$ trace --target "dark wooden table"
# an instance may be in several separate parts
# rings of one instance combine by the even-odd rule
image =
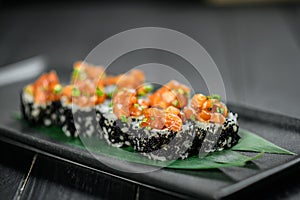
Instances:
[[[217,64],[222,74],[226,88],[227,96],[231,102],[258,108],[299,118],[300,114],[299,104],[300,100],[300,95],[298,87],[300,83],[300,7],[291,6],[287,7],[215,8],[201,7],[197,5],[179,5],[175,6],[152,4],[135,5],[97,4],[80,4],[38,5],[3,9],[0,13],[0,67],[39,54],[47,56],[50,68],[66,68],[62,70],[71,70],[71,65],[75,60],[83,59],[89,51],[106,38],[125,30],[138,27],[155,26],[174,29],[189,35],[205,47]],[[96,172],[81,166],[52,158],[2,142],[0,142],[0,199],[151,199],[171,199],[176,198],[153,188],[149,188]],[[264,193],[263,197],[269,199],[300,199],[300,170],[292,177],[283,179],[282,182],[264,186],[256,195],[260,192]],[[162,54],[161,52],[147,51],[133,53],[126,58],[122,58],[114,64],[133,66],[155,60],[170,65],[183,67],[185,63]],[[1,91],[0,87],[1,98],[5,96]]]

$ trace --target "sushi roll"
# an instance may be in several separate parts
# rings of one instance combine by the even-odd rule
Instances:
[[[115,147],[119,147],[128,146],[130,145],[130,141],[128,137],[129,131],[128,127],[131,121],[131,118],[126,117],[125,115],[119,118],[114,114],[111,101],[108,101],[103,104],[98,106],[97,113],[99,117],[99,124],[101,128],[103,136],[103,137],[108,144]]]
[[[59,118],[59,125],[62,129],[65,135],[74,137],[83,136],[90,137],[93,135],[99,135],[101,139],[102,136],[98,122],[99,122],[99,117],[96,110],[97,105],[101,104],[105,101],[106,97],[104,90],[103,82],[103,78],[106,76],[102,67],[98,67],[87,63],[81,62],[76,62],[74,65],[74,72],[73,70],[71,85],[68,85],[63,88],[61,100],[61,107],[57,111]]]
[[[82,136],[87,137],[95,136],[106,141],[110,145],[116,147],[133,146],[135,151],[150,159],[164,161],[168,160],[185,159],[190,156],[228,149],[237,144],[240,138],[238,134],[238,114],[229,111],[218,95],[206,96],[202,94],[195,94],[190,100],[190,88],[174,80],[167,83],[153,93],[153,85],[145,83],[145,74],[139,70],[132,70],[128,73],[115,76],[107,76],[103,67],[80,61],[75,63],[70,84],[65,86],[60,85],[58,77],[54,71],[41,75],[35,82],[24,87],[21,93],[21,109],[23,117],[32,124],[45,125],[45,126],[58,125],[67,136],[72,137]]]
[[[169,106],[167,109],[151,108],[147,109],[140,125],[139,126],[143,128],[132,127],[131,132],[132,142],[135,150],[139,152],[143,155],[151,159],[164,161],[187,157],[186,153],[193,143],[193,140],[195,136],[194,129],[194,125],[189,121],[183,122],[181,118],[182,114],[179,109],[178,109],[173,106]]]
[[[102,129],[104,138],[108,144],[116,147],[129,146],[131,145],[130,134],[130,129],[131,125],[141,120],[141,116],[143,113],[143,109],[145,109],[150,105],[147,101],[142,99],[138,99],[136,90],[127,88],[120,88],[113,96],[112,100],[108,101],[103,104],[98,106],[97,111],[99,111],[100,119],[99,124]]]
[[[153,89],[152,85],[145,83],[145,75],[141,70],[137,70],[133,69],[128,73],[115,76],[108,76],[104,79],[105,91],[108,92],[107,96],[112,99],[103,104],[98,106],[97,110],[100,117],[99,123],[103,133],[104,138],[108,144],[116,147],[131,146],[130,132],[130,128],[132,124],[140,121],[144,109],[149,107],[149,103],[145,100],[145,96],[149,94]]]
[[[239,128],[238,121],[238,115],[229,111],[225,104],[220,101],[220,96],[216,95],[207,96],[200,94],[195,94],[191,100],[190,107],[185,107],[183,111],[184,111],[186,118],[194,122],[195,138],[192,146],[189,151],[190,154],[206,153],[228,149],[238,143],[240,137],[237,133]]]
[[[142,155],[146,156],[151,159],[160,160],[168,160],[186,157],[185,153],[191,146],[194,138],[193,123],[184,120],[184,115],[180,109],[187,105],[190,89],[186,86],[177,82],[177,81],[172,80],[154,93],[148,97],[151,108],[144,110],[144,117],[139,125],[134,123],[131,129],[131,139],[135,150],[142,153]]]
[[[33,83],[26,86],[23,89],[20,96],[21,100],[21,111],[24,119],[30,123],[36,125],[46,125],[44,126],[56,125],[58,119],[56,111],[61,107],[60,101],[62,89],[62,87],[59,82],[59,80],[55,72],[51,70],[51,72],[43,74]]]

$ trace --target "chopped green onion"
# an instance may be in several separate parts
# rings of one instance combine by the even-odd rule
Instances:
[[[104,94],[104,93],[98,86],[96,89],[96,95],[99,96],[103,96]]]
[[[139,104],[135,103],[134,106],[136,108],[140,107],[139,106]]]
[[[107,93],[107,97],[110,98],[112,98],[113,94],[113,92],[109,93]]]
[[[60,84],[58,84],[54,86],[54,93],[56,94],[60,94],[61,93],[63,88],[62,87]]]
[[[144,86],[144,90],[148,93],[152,91],[153,91],[153,86],[149,84],[150,85],[146,85]]]
[[[72,96],[75,96],[76,97],[80,96],[80,90],[76,87],[75,86],[72,90]]]
[[[221,99],[220,95],[214,94],[210,96],[211,99],[215,99],[220,100]]]
[[[109,107],[113,107],[113,102],[110,102],[109,105]]]
[[[178,100],[174,100],[173,102],[172,100],[172,106],[173,104],[176,108],[179,104]]]
[[[33,95],[33,90],[31,85],[27,85],[25,88],[25,92],[31,95]]]
[[[80,74],[80,69],[79,68],[75,68],[72,75],[75,80],[76,77],[77,79]]]
[[[122,123],[123,122],[127,122],[127,119],[125,115],[122,115],[121,118]]]
[[[191,96],[190,92],[189,92],[184,95],[188,98],[191,98]]]
[[[224,109],[219,107],[217,107],[217,112],[223,114],[224,113]]]
[[[147,130],[151,130],[151,127],[149,126],[146,127]]]
[[[155,119],[155,117],[151,117],[151,120],[154,121]]]
[[[178,92],[183,95],[184,93],[184,91],[181,87],[180,89],[179,87]]]
[[[108,98],[112,98],[114,94],[118,92],[118,90],[116,87],[113,91],[106,93],[106,94]]]
[[[141,91],[139,93],[138,91],[138,96],[144,96],[145,94],[145,92]]]
[[[190,118],[192,121],[195,121],[195,116],[193,115],[191,115]]]

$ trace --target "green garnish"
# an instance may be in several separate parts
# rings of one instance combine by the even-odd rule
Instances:
[[[239,129],[239,134],[241,137],[238,144],[227,150],[219,151],[207,154],[203,157],[197,156],[199,155],[189,157],[187,160],[183,160],[179,159],[175,162],[168,162],[153,160],[149,160],[142,157],[137,153],[132,153],[132,148],[123,148],[120,152],[120,149],[112,147],[101,140],[97,140],[97,146],[96,146],[90,150],[94,153],[98,153],[109,158],[123,160],[127,162],[135,163],[159,167],[165,166],[167,168],[190,170],[213,169],[234,166],[232,167],[241,166],[251,167],[249,162],[260,157],[262,152],[269,153],[273,153],[287,155],[296,155],[294,153],[282,148],[259,136],[244,129]],[[45,136],[50,138],[63,144],[70,145],[79,150],[86,148],[85,147],[79,137],[71,139],[65,135],[59,127],[55,126],[46,127],[38,126],[33,128]],[[241,154],[240,151],[257,152],[260,154],[252,156]],[[91,144],[95,144],[95,137],[89,137],[85,139]],[[19,114],[16,118],[20,123],[26,123]]]
[[[173,102],[172,100],[172,106],[173,104],[176,108],[179,104],[178,100],[174,100]]]
[[[112,98],[114,94],[118,92],[118,90],[116,87],[113,91],[106,93],[106,94],[108,98]]]
[[[139,93],[138,91],[138,96],[144,96],[145,94],[145,92],[141,91]]]
[[[192,121],[195,121],[195,116],[193,115],[191,115],[190,118]]]
[[[186,92],[186,97],[189,98],[191,97],[191,95],[189,91],[187,94]]]
[[[107,93],[107,97],[110,98],[112,98],[113,94],[113,92],[109,93]]]
[[[72,92],[72,96],[73,96],[77,97],[80,96],[80,91],[77,87],[73,87]]]
[[[122,123],[123,122],[127,122],[127,119],[125,115],[122,115],[121,118]]]
[[[154,121],[155,119],[155,117],[151,117],[151,120]]]
[[[216,108],[217,112],[223,114],[224,113],[224,109],[219,107]]]
[[[104,93],[98,86],[96,89],[96,95],[99,96],[103,96],[104,94]]]
[[[211,99],[215,99],[220,100],[221,99],[220,95],[214,94],[210,96]]]
[[[178,89],[178,93],[179,93],[183,95],[184,94],[184,90],[180,88]]]
[[[149,126],[146,127],[147,130],[151,130],[151,127]]]
[[[80,73],[80,69],[79,68],[75,68],[73,72],[72,77],[75,79],[79,77]]]
[[[139,106],[139,104],[135,103],[134,106],[136,108],[140,107]]]
[[[54,93],[56,94],[60,94],[61,93],[63,88],[62,87],[60,84],[58,84],[54,86]]]
[[[144,90],[148,93],[152,91],[153,91],[153,86],[151,85],[145,85],[144,88]]]
[[[25,92],[31,95],[33,95],[33,89],[31,85],[27,85],[25,88]]]
[[[142,121],[143,122],[147,122],[149,120],[147,118],[143,118]]]
[[[110,102],[109,105],[109,107],[113,107],[113,102]]]

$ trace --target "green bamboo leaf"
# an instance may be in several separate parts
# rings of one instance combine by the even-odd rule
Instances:
[[[121,148],[117,148],[107,145],[105,142],[94,137],[90,138],[84,138],[83,142],[78,138],[67,137],[62,131],[59,127],[53,126],[49,127],[39,126],[35,126],[35,130],[36,129],[43,134],[57,141],[73,146],[84,149],[87,147],[83,144],[87,144],[89,150],[98,154],[117,159],[121,160],[140,164],[149,165],[160,167],[172,168],[177,169],[213,169],[225,167],[238,166],[244,166],[248,162],[259,158],[263,155],[263,151],[267,151],[270,145],[274,150],[274,146],[278,148],[277,146],[267,141],[262,143],[262,138],[244,130],[239,131],[242,139],[238,147],[233,149],[235,150],[252,151],[261,152],[253,157],[246,156],[236,151],[230,150],[225,150],[218,152],[209,153],[205,155],[201,155],[193,156],[185,160],[167,161],[168,162],[150,160],[145,157],[141,156],[139,153],[134,151],[132,147]],[[255,149],[251,143],[257,143],[257,140],[259,140],[261,145],[256,148]],[[25,121],[19,118],[22,122],[28,125]],[[282,152],[289,152],[283,149]],[[268,144],[267,147],[263,145]]]
[[[193,156],[185,160],[177,160],[167,167],[169,168],[184,169],[212,169],[224,167],[241,166],[239,167],[244,166],[247,162],[260,158],[263,154],[263,152],[258,154],[257,155],[253,157],[249,157],[233,151],[231,150],[225,150],[223,151],[210,153],[205,156],[206,157]]]
[[[210,153],[209,155],[205,157],[206,159],[207,160],[208,160],[219,163],[241,163],[250,161],[261,157],[264,153],[265,152],[260,152],[260,153],[253,157],[249,157],[245,155],[239,153],[235,151],[229,150],[222,150],[224,151],[214,152]]]
[[[244,166],[247,162],[257,158],[259,157],[249,157],[241,154],[235,151],[230,150],[226,150],[218,152],[210,153],[204,156],[193,156],[185,160],[167,161],[154,161],[142,156],[138,153],[134,151],[132,147],[120,148],[116,148],[108,145],[103,141],[96,138],[90,137],[92,138],[85,138],[83,143],[88,144],[88,149],[93,152],[102,155],[125,161],[141,164],[149,165],[153,166],[170,168],[177,169],[214,169],[223,167],[240,166]],[[40,126],[34,127],[40,132],[46,135],[51,138],[66,144],[84,149],[87,149],[79,138],[67,137],[62,131],[61,129],[55,126],[48,127]]]
[[[263,151],[267,153],[281,154],[296,155],[296,154],[290,151],[278,146],[263,138],[251,132],[244,129],[240,129],[238,134],[241,136],[241,139],[238,144],[232,147],[232,150],[243,151],[257,152],[261,152]]]

